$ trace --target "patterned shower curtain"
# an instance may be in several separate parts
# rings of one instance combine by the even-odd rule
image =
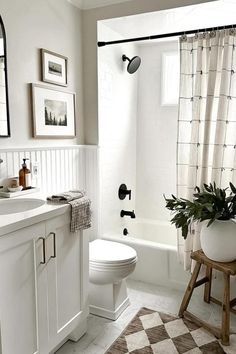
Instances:
[[[217,186],[227,187],[230,181],[236,185],[236,65],[236,30],[228,30],[200,33],[190,37],[184,36],[180,38],[180,90],[178,124],[177,159],[177,193],[179,197],[192,198],[195,186],[201,187],[203,183],[216,182]],[[201,232],[197,223],[190,230],[186,242],[179,233],[178,237],[178,244],[179,258],[184,264],[185,269],[191,269],[190,253],[200,248],[199,236]]]

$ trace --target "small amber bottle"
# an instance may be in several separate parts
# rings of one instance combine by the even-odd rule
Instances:
[[[19,185],[23,186],[23,189],[26,189],[31,188],[31,171],[27,168],[26,161],[30,159],[25,158],[24,157],[22,167],[19,172]]]

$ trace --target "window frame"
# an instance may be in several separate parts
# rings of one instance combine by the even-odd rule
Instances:
[[[177,56],[178,59],[179,55],[179,54],[177,50],[169,50],[171,51],[166,51],[162,53],[161,72],[161,106],[167,107],[170,106],[174,106],[172,107],[178,106],[179,102],[179,90],[178,93],[177,99],[176,103],[172,101],[168,100],[168,95],[165,94],[168,92],[168,88],[170,84],[170,82],[166,86],[166,71],[167,73],[166,66],[166,58],[169,56]],[[179,59],[178,61],[179,68],[178,75],[178,83],[179,85],[180,75],[180,68]],[[167,91],[166,89],[167,86]]]

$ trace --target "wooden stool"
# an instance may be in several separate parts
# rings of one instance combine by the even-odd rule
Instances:
[[[212,333],[218,338],[221,339],[222,345],[229,345],[230,323],[230,311],[236,314],[236,309],[232,309],[236,304],[236,298],[230,301],[230,276],[236,275],[236,261],[227,263],[220,262],[216,262],[211,260],[206,257],[202,250],[191,253],[191,258],[196,261],[196,264],[192,275],[186,290],[180,307],[179,314],[180,317],[184,317],[207,329]],[[194,289],[199,286],[205,284],[204,293],[204,301],[208,303],[211,301],[217,304],[222,306],[222,324],[221,328],[216,327],[200,319],[188,311],[186,311],[188,306]],[[224,280],[224,293],[222,302],[218,300],[211,296],[212,273],[212,269],[215,269],[219,271],[223,272]],[[204,278],[197,280],[199,273],[200,269],[202,265],[206,265],[206,273]]]

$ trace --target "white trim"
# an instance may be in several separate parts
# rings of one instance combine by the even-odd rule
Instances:
[[[113,5],[116,4],[124,3],[129,1],[131,0],[67,0],[68,2],[82,10],[84,10],[96,8]]]
[[[15,151],[19,152],[32,151],[38,151],[38,150],[42,151],[55,150],[59,150],[64,149],[62,150],[75,149],[96,149],[99,147],[96,145],[65,145],[61,146],[41,146],[33,147],[29,146],[23,147],[14,147],[4,148],[0,148],[0,155],[2,151],[3,152],[10,152]]]
[[[83,0],[66,0],[74,6],[78,7],[79,9],[83,9]]]
[[[178,105],[178,98],[179,94],[178,92],[176,103],[172,102],[168,102],[168,96],[166,101],[165,97],[165,93],[168,92],[168,88],[167,86],[166,88],[164,84],[166,80],[165,79],[167,75],[166,61],[166,58],[170,56],[178,56],[178,52],[177,50],[175,51],[171,50],[173,51],[166,51],[162,53],[162,62],[161,66],[162,70],[161,79],[161,106],[166,107],[170,106],[175,107]],[[165,89],[167,88],[167,90]],[[178,76],[179,78],[179,75]]]
[[[106,318],[113,320],[116,320],[126,308],[130,305],[130,301],[128,297],[127,297],[120,305],[115,311],[111,311],[107,309],[99,307],[93,305],[89,305],[89,309],[91,315],[92,314]]]

